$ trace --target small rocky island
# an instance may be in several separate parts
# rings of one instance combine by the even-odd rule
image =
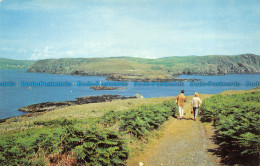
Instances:
[[[127,87],[119,87],[105,86],[92,86],[89,88],[96,90],[114,90],[127,89]]]
[[[137,98],[136,96],[126,97],[118,95],[103,95],[99,96],[89,96],[77,98],[76,99],[75,101],[68,101],[52,102],[48,102],[35,104],[23,107],[17,110],[25,112],[32,112],[30,113],[37,112],[42,112],[54,110],[59,108],[64,107],[75,105],[79,105],[91,103],[97,103],[110,101],[118,99],[122,99]]]
[[[199,81],[199,79],[189,79],[173,77],[163,78],[155,78],[151,77],[137,76],[122,75],[116,74],[111,74],[113,75],[109,75],[106,79],[106,80],[113,81],[121,81],[138,82],[175,82],[192,81]]]

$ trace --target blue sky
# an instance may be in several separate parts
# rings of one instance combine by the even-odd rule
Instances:
[[[0,0],[0,57],[16,59],[23,59],[34,60],[51,58],[78,57],[106,57],[127,56],[149,58],[157,58],[171,56],[202,55],[234,55],[248,53],[252,53],[260,55],[260,0],[254,0],[159,0],[68,0]]]

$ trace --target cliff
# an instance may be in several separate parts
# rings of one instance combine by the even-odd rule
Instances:
[[[48,59],[35,62],[28,70],[28,72],[53,73],[56,74],[78,75],[91,76],[108,76],[108,79],[113,80],[119,80],[123,78],[126,80],[145,80],[154,81],[158,80],[167,81],[176,80],[173,75],[185,74],[208,75],[224,74],[243,73],[260,73],[260,56],[252,54],[242,54],[244,55],[230,56],[211,55],[207,56],[198,56],[170,57],[154,59],[137,58],[127,57],[101,58],[79,58],[73,59],[69,58],[57,59]]]

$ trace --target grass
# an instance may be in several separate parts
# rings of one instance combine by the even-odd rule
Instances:
[[[46,126],[40,125],[35,125],[35,122],[48,122],[52,120],[56,121],[64,119],[71,120],[77,120],[81,124],[85,124],[87,122],[94,121],[102,116],[106,113],[113,110],[118,112],[132,109],[138,107],[143,104],[153,104],[160,103],[171,100],[173,101],[176,99],[173,97],[162,97],[160,98],[134,99],[119,100],[115,100],[110,102],[98,103],[94,103],[82,105],[73,106],[62,108],[52,111],[27,115],[8,119],[6,122],[0,124],[0,132],[7,135],[13,133],[17,133],[23,131],[29,131],[45,127]],[[163,123],[158,129],[153,131],[148,135],[147,139],[140,139],[131,136],[131,134],[124,133],[122,136],[125,140],[128,140],[128,146],[130,150],[130,158],[131,158],[140,154],[146,146],[148,142],[153,142],[164,134],[163,129],[169,125],[173,118],[170,118],[170,120]],[[237,91],[227,91],[222,93],[226,94],[237,93],[237,94],[246,93],[254,91],[260,91],[260,89],[255,90]],[[101,128],[114,130],[119,132],[119,123],[112,126],[104,126],[103,127],[101,123]],[[188,97],[184,107],[185,111],[190,110],[190,101],[193,96],[186,96]],[[200,98],[203,99],[212,96],[208,94],[200,94]],[[205,124],[209,132],[211,127],[210,124]],[[177,130],[173,132],[178,132]]]
[[[0,125],[0,131],[1,133],[11,131],[21,130],[25,130],[32,127],[31,124],[36,121],[54,120],[57,119],[65,118],[69,120],[71,119],[75,119],[85,121],[93,119],[100,117],[105,113],[111,110],[120,111],[121,111],[133,108],[138,106],[142,104],[145,104],[160,103],[164,101],[173,99],[173,97],[163,97],[161,98],[154,98],[134,99],[118,100],[114,100],[110,102],[98,103],[93,103],[81,105],[71,106],[55,110],[48,112],[41,113],[31,114],[32,116],[31,117],[25,116],[16,117],[8,119],[7,121],[1,124]]]
[[[219,94],[226,95],[241,94],[245,94],[253,92],[259,92],[260,90],[259,88],[255,88],[257,89],[243,90],[238,90],[240,91],[232,90],[228,90],[221,93]]]
[[[92,144],[89,143],[89,139],[95,142],[96,141],[93,137],[100,139],[101,143],[97,144],[100,148],[94,149],[96,154],[106,154],[115,151],[115,153],[121,153],[121,150],[117,151],[118,148],[122,148],[120,139],[121,140],[127,143],[127,156],[129,151],[132,153],[143,148],[148,139],[144,137],[141,138],[122,128],[122,121],[109,126],[102,122],[105,113],[113,111],[118,113],[121,112],[120,117],[127,112],[139,116],[141,105],[147,105],[152,109],[156,107],[154,104],[157,104],[157,109],[153,111],[156,111],[158,116],[152,116],[156,119],[166,111],[163,109],[167,107],[166,114],[171,115],[171,106],[158,105],[165,101],[174,101],[174,97],[164,97],[162,98],[138,99],[116,100],[110,102],[86,104],[84,105],[67,107],[44,113],[38,113],[19,117],[15,117],[8,120],[0,125],[1,129],[0,128],[1,133],[4,133],[1,138],[3,139],[0,146],[6,149],[0,156],[1,161],[12,162],[14,161],[21,164],[29,163],[33,161],[38,162],[45,160],[52,164],[51,155],[60,155],[65,158],[67,150],[70,153],[76,153],[76,159],[81,161],[82,157],[89,159],[93,166],[95,159],[91,151],[90,159],[88,156],[88,151],[85,146],[93,149]],[[38,152],[41,147],[45,150],[43,158],[37,159]],[[148,128],[145,136],[152,137],[153,132],[148,132]],[[17,149],[15,154],[12,158],[8,153],[12,153],[14,149]],[[60,159],[56,157],[58,163],[67,161],[64,159]],[[101,162],[107,162],[104,157],[98,160]],[[115,142],[107,141],[104,137],[109,137],[106,139],[111,139]],[[103,144],[107,143],[105,147],[107,152],[104,152]],[[111,161],[111,162],[117,160],[115,155]],[[30,149],[34,149],[35,153],[25,149]],[[46,137],[47,141],[42,140],[42,136]],[[111,146],[115,144],[115,147],[107,148],[106,146]],[[71,141],[74,146],[69,146]],[[34,144],[38,141],[41,144]],[[65,151],[59,151],[65,148]],[[115,136],[113,133],[117,135],[114,141]],[[22,153],[17,152],[17,150],[21,151]],[[146,113],[146,115],[150,115],[150,113]],[[8,139],[13,137],[15,139]],[[75,160],[72,158],[71,162]],[[96,129],[98,133],[95,133]],[[92,135],[91,132],[95,132]],[[28,152],[29,156],[26,156]],[[125,143],[122,144],[124,147]],[[159,110],[162,110],[162,113]]]
[[[15,69],[25,69],[30,68],[28,67],[34,63],[34,61],[24,60],[17,60],[2,58],[0,58],[0,70]]]
[[[5,122],[0,124],[0,132],[2,133],[10,131],[25,130],[32,127],[31,124],[36,121],[41,121],[58,119],[62,118],[71,119],[76,119],[84,121],[94,119],[103,115],[107,112],[113,110],[117,111],[121,111],[133,108],[143,104],[161,103],[161,102],[169,100],[174,100],[174,97],[162,97],[158,98],[154,98],[134,99],[118,100],[114,100],[110,102],[98,103],[93,103],[81,105],[71,106],[55,110],[48,112],[28,114],[23,116],[15,117],[9,119]],[[256,90],[225,91],[221,93],[226,95],[231,94],[241,94],[248,93],[254,91],[260,91],[260,89],[254,89]],[[204,94],[200,97],[205,98],[212,96],[208,94]],[[189,109],[190,106],[185,105],[183,109]],[[193,96],[188,96],[189,101]]]
[[[101,116],[105,113],[111,110],[121,111],[133,108],[143,104],[161,103],[161,102],[169,100],[174,100],[174,97],[162,97],[158,98],[151,98],[137,99],[115,100],[110,102],[98,103],[93,103],[81,105],[71,106],[63,108],[58,109],[53,111],[41,113],[29,114],[23,116],[15,117],[9,119],[5,122],[0,124],[0,131],[1,133],[9,131],[24,130],[31,126],[32,122],[38,121],[51,120],[63,118],[70,119],[87,120],[94,119]],[[254,89],[254,90],[226,91],[220,93],[226,95],[233,94],[241,94],[260,91],[260,89]],[[204,94],[200,97],[205,98],[213,95]],[[193,96],[188,96],[189,101]],[[188,109],[189,106],[185,106],[184,109]]]
[[[180,74],[216,74],[239,73],[259,73],[260,69],[258,62],[260,57],[257,55],[240,55],[236,56],[196,56],[174,57],[170,57],[154,59],[137,58],[129,57],[121,57],[99,58],[79,58],[73,59],[69,58],[57,59],[50,59],[38,61],[33,64],[28,70],[30,72],[43,72],[61,74],[84,75],[119,75],[127,77],[139,77],[155,79],[160,79],[173,78],[172,74],[173,75]]]

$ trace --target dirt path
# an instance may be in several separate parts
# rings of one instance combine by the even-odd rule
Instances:
[[[175,118],[171,118],[167,123],[163,131],[163,136],[158,139],[151,141],[140,155],[130,158],[127,162],[127,166],[138,166],[140,161],[146,166],[158,166],[162,165],[167,166],[188,166],[193,165],[200,166],[204,166],[218,165],[217,157],[211,154],[206,150],[209,149],[215,148],[215,146],[210,138],[213,133],[212,127],[208,125],[203,124],[197,120],[198,121],[193,121],[192,116],[190,112],[190,103],[191,97],[189,97],[187,102],[184,107],[185,119],[180,120]]]

